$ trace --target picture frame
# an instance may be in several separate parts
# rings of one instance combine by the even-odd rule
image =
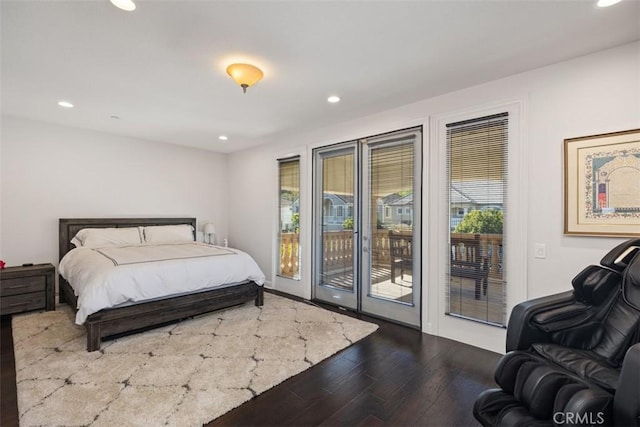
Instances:
[[[628,237],[640,237],[640,129],[564,139],[564,235]]]

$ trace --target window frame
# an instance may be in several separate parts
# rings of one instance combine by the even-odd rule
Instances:
[[[256,259],[267,276],[265,282],[265,289],[271,289],[304,299],[311,299],[311,289],[309,285],[311,278],[311,254],[310,245],[312,240],[311,231],[311,221],[309,214],[312,208],[310,199],[311,191],[311,165],[309,164],[310,154],[307,145],[293,147],[284,147],[272,154],[270,176],[276,181],[271,187],[272,200],[273,206],[268,210],[272,216],[269,221],[271,225],[271,233],[270,246],[272,255],[267,259]],[[278,232],[279,228],[278,219],[279,204],[277,203],[279,195],[278,174],[278,161],[297,156],[300,158],[300,197],[297,205],[299,216],[299,234],[300,262],[299,266],[301,280],[295,280],[276,275],[278,261],[279,263]]]
[[[506,280],[510,284],[506,294],[507,308],[507,323],[513,307],[519,302],[527,299],[527,205],[529,184],[527,180],[528,166],[526,154],[527,146],[525,139],[526,124],[524,117],[526,98],[517,98],[509,100],[467,108],[430,117],[430,138],[433,149],[428,157],[429,173],[423,184],[429,188],[428,203],[432,210],[427,212],[430,240],[429,256],[422,261],[429,269],[424,279],[429,283],[429,294],[436,297],[429,299],[425,305],[428,322],[425,332],[452,339],[496,352],[503,352],[506,335],[506,329],[445,315],[446,309],[445,288],[444,284],[449,262],[449,211],[446,169],[447,150],[446,145],[446,124],[504,112],[509,112],[508,148],[510,162],[508,166],[509,186],[507,190],[509,217],[505,224],[506,245],[509,251]]]
[[[298,265],[296,274],[289,276],[281,272],[282,246],[282,197],[281,169],[282,165],[289,163],[297,162],[297,171],[298,175],[297,179],[298,187],[297,191],[298,209],[298,216],[299,214],[300,197],[302,188],[301,181],[302,176],[301,167],[301,161],[300,156],[293,156],[287,158],[277,159],[278,193],[278,209],[277,222],[278,226],[277,231],[277,250],[275,251],[276,257],[274,275],[278,277],[299,282],[302,278],[301,273],[301,266],[302,260],[300,256],[301,250],[301,241],[300,243],[301,230],[300,223],[298,223],[298,232],[293,234],[297,234],[298,244]],[[297,213],[292,210],[291,214]]]

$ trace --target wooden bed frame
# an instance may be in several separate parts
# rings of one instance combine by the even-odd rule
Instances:
[[[102,338],[117,334],[145,329],[205,313],[255,300],[256,306],[263,306],[263,287],[250,280],[236,285],[185,295],[164,298],[146,302],[141,302],[118,308],[104,309],[88,316],[85,325],[87,332],[87,348],[89,352],[100,349]],[[59,259],[76,246],[69,242],[80,229],[87,228],[129,227],[163,225],[189,224],[196,228],[196,218],[93,218],[89,219],[59,219]],[[72,288],[63,277],[59,275],[59,301],[67,303],[77,310],[77,299]]]

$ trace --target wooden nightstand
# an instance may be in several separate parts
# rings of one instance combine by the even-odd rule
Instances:
[[[54,293],[55,281],[55,267],[51,264],[38,264],[33,266],[23,267],[25,266],[10,267],[0,270],[0,314],[4,315],[23,312],[33,310],[46,309],[47,311],[55,310],[55,297]]]

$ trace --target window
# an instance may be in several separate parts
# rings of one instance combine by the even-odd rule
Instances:
[[[409,215],[411,212],[411,208],[407,207],[405,209],[405,214]]]
[[[298,157],[279,160],[279,193],[280,197],[279,208],[279,222],[280,226],[279,235],[280,261],[277,274],[284,277],[299,280],[300,276],[299,266],[300,262],[299,237],[300,179],[300,161]]]
[[[336,215],[337,217],[341,217],[345,216],[343,215],[344,209],[343,211],[343,206],[337,206],[336,209]]]
[[[347,209],[348,213],[347,214],[348,217],[353,217],[353,205],[349,205]]]
[[[391,207],[387,206],[386,208],[385,206],[385,217],[387,218],[391,218],[392,214],[391,211]]]
[[[398,215],[402,215],[402,208],[400,207],[398,208],[397,209],[397,213]]]
[[[447,291],[448,299],[448,314],[467,318],[504,327],[506,317],[504,239],[503,226],[507,212],[505,201],[507,179],[508,113],[494,115],[446,125],[448,191],[449,199],[449,212],[464,216],[455,220],[449,219],[450,260]]]
[[[326,198],[325,198],[323,202],[323,214],[325,217],[329,217],[333,216],[333,205],[330,199]]]

